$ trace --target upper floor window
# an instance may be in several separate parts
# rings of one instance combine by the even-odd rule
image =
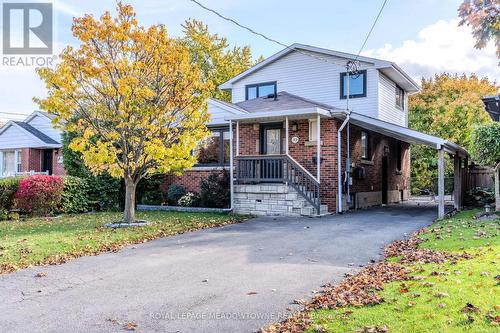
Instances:
[[[404,109],[404,90],[400,87],[397,84],[395,89],[396,101],[396,106],[402,109]]]
[[[215,129],[211,129],[212,133],[209,137],[204,139],[195,149],[193,153],[197,158],[198,162],[197,166],[222,166],[229,163],[229,155],[230,137],[229,132],[227,128],[219,128]]]
[[[349,89],[349,97],[351,98],[366,97],[367,75],[366,69],[358,72],[358,74],[354,75],[349,75],[349,87],[348,87],[347,80],[347,73],[340,73],[340,99],[347,99],[347,90]]]
[[[365,160],[369,160],[370,159],[369,138],[369,133],[365,131],[362,131],[361,134],[361,158]]]
[[[260,97],[266,96],[272,94],[276,94],[277,92],[277,86],[276,82],[267,82],[265,83],[254,84],[248,85],[246,87],[246,100],[254,99]]]

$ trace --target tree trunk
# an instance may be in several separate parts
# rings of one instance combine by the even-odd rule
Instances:
[[[496,211],[500,211],[500,164],[496,166],[495,171],[495,207]]]
[[[126,187],[125,196],[125,205],[123,222],[125,223],[129,223],[134,222],[135,218],[135,205],[136,185],[135,183],[131,178],[127,177],[125,179],[125,189]]]

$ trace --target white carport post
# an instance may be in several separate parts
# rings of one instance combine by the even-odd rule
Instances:
[[[461,163],[461,159],[458,153],[454,155],[454,208],[458,211],[462,210],[461,209],[462,204],[461,199],[462,195],[461,194],[462,178]]]
[[[445,208],[444,193],[445,172],[444,147],[440,146],[439,145],[438,152],[438,217],[439,219],[443,219],[445,215]]]

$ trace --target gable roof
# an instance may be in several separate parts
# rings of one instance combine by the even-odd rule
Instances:
[[[416,92],[420,90],[420,86],[406,73],[398,66],[392,62],[370,57],[360,56],[353,54],[321,48],[303,44],[296,43],[267,58],[263,61],[225,82],[218,86],[220,89],[225,90],[232,89],[232,85],[242,79],[263,68],[285,56],[293,52],[301,52],[306,51],[331,56],[354,60],[354,59],[371,64],[377,69],[381,70],[389,77],[394,80],[408,92]],[[339,62],[338,66],[343,66]]]
[[[18,121],[14,121],[14,123],[22,128],[43,142],[47,144],[58,144],[60,143],[56,141],[40,131],[27,123]]]
[[[277,93],[277,97],[273,94],[249,100],[244,101],[234,104],[250,113],[263,112],[273,112],[286,110],[290,110],[312,108],[321,108],[327,110],[337,109],[334,107],[326,104],[320,103],[283,91]]]
[[[37,116],[42,116],[52,121],[52,120],[56,118],[56,116],[47,112],[43,111],[39,111],[37,110],[30,114],[30,115],[23,121],[27,123]]]

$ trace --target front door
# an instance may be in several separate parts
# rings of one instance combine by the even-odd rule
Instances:
[[[388,158],[389,157],[385,156],[382,159],[382,204],[387,204],[388,200]]]
[[[261,145],[261,153],[265,155],[277,155],[281,154],[281,132],[283,127],[281,123],[275,124],[262,124],[261,140],[262,144]]]
[[[261,127],[261,155],[280,155],[282,152],[281,138],[283,123],[273,123],[271,124],[263,124]],[[278,182],[282,180],[283,170],[282,159],[270,159],[263,159],[261,162],[261,178],[263,181]]]
[[[48,172],[49,175],[52,175],[53,171],[52,164],[53,166],[53,151],[51,150],[44,150],[43,153],[42,172]]]

